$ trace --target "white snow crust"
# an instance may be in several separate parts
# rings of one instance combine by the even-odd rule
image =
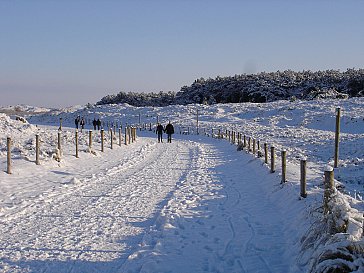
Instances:
[[[28,122],[23,122],[5,114],[0,114],[0,226],[0,272],[319,272],[343,264],[353,272],[364,272],[363,246],[364,142],[364,99],[355,98],[343,100],[301,101],[281,101],[264,104],[219,104],[211,106],[198,105],[138,108],[127,105],[110,105],[90,107],[75,106],[65,109],[43,111],[37,115],[33,109],[23,115]],[[219,131],[237,131],[268,144],[276,146],[276,172],[271,173],[269,164],[246,149],[237,152],[237,145],[216,137]],[[323,175],[328,165],[333,167],[336,107],[342,108],[339,167],[334,169],[336,187],[331,201],[332,215],[323,216]],[[146,126],[138,132],[137,141],[129,145],[119,144],[118,130],[114,136],[114,147],[110,150],[110,135],[106,124],[131,125],[140,126],[139,121]],[[170,120],[175,127],[172,143],[158,143],[153,130],[157,120],[164,125]],[[105,151],[101,152],[101,138],[99,131],[93,131],[93,142],[91,150],[88,146],[90,123],[95,117],[104,121],[105,137]],[[73,121],[79,115],[86,118],[87,126],[79,135],[79,158],[75,158],[75,133]],[[307,159],[307,198],[300,197],[300,161],[303,157]],[[6,174],[6,137],[12,138],[12,174]],[[281,185],[280,150],[287,150],[287,182]],[[41,135],[41,165],[35,165],[35,134]],[[57,135],[62,117],[62,151],[57,150]],[[199,127],[197,136],[197,108],[199,113]],[[333,223],[344,230],[333,230]]]

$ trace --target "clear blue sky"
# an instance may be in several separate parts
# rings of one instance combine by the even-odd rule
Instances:
[[[69,0],[57,1],[23,0],[0,0],[0,83],[1,105],[26,104],[40,106],[56,107],[98,102],[105,94],[115,94],[121,91],[155,92],[164,91],[178,91],[184,85],[190,85],[195,79],[238,74],[291,69],[295,71],[358,68],[364,68],[364,0],[331,1],[307,0],[254,0],[247,1],[229,0],[173,0],[117,1],[101,0],[97,1]]]

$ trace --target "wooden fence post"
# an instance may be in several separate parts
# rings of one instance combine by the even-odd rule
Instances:
[[[244,135],[243,138],[243,147],[246,147],[246,135]]]
[[[248,140],[248,150],[250,153],[251,149],[251,137],[249,137]]]
[[[9,174],[13,173],[11,171],[11,146],[12,142],[10,137],[7,137],[7,173]]]
[[[129,125],[128,130],[128,143],[131,144],[131,128]]]
[[[196,127],[197,135],[199,135],[199,109],[196,109]]]
[[[76,158],[79,158],[78,149],[78,130],[76,130],[75,133],[75,144],[76,148],[75,146],[76,150],[76,155],[75,153]]]
[[[111,127],[110,132],[110,142],[111,140],[110,144],[110,148],[113,149],[113,131]]]
[[[92,147],[92,130],[89,130],[89,149],[91,153]]]
[[[101,129],[101,152],[104,152],[104,129]]]
[[[253,145],[252,152],[253,150],[253,155],[255,155],[256,149],[255,150],[256,146],[256,141],[254,137],[253,140]]]
[[[339,158],[339,146],[340,128],[340,117],[341,109],[339,108],[337,108],[336,122],[335,139],[335,147],[334,164],[334,168],[338,168]]]
[[[264,147],[265,159],[265,164],[268,164],[268,147],[267,143],[264,143]]]
[[[300,196],[304,198],[308,197],[307,196],[306,187],[306,180],[307,164],[307,160],[305,159],[301,159],[300,162]]]
[[[40,149],[39,144],[39,136],[40,135],[36,134],[36,165],[40,165],[39,153]]]
[[[271,146],[271,173],[274,173],[275,171],[275,147],[273,146]]]
[[[125,126],[125,145],[129,144],[127,142],[127,126]]]
[[[120,127],[118,131],[119,131],[119,146],[121,146],[122,138],[121,133],[122,135],[122,130]]]
[[[61,116],[60,121],[59,131],[60,130],[62,130],[62,120],[63,120]]]
[[[325,215],[329,213],[330,209],[329,207],[329,203],[330,199],[335,187],[334,182],[334,172],[332,167],[329,166],[325,169],[324,174],[325,179],[324,184],[324,213]]]
[[[61,147],[62,149],[61,144],[61,133],[62,132],[58,131],[58,139],[57,144],[58,142],[57,147],[59,151],[59,155],[61,155]]]
[[[362,239],[364,236],[364,214],[361,216],[363,216],[362,227]]]
[[[281,154],[282,164],[282,178],[281,182],[282,184],[286,182],[286,150],[282,150]]]

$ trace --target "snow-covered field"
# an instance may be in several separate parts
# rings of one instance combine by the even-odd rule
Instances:
[[[126,105],[109,105],[87,108],[80,106],[50,111],[23,106],[7,107],[6,114],[0,114],[0,220],[0,272],[324,272],[325,268],[338,266],[342,270],[360,272],[364,270],[363,218],[364,170],[364,99],[279,102],[263,104],[219,104],[211,106],[199,105],[137,108]],[[212,138],[212,128],[216,137],[217,131],[233,130],[277,147],[277,171],[272,174],[262,158],[258,158],[246,150],[240,151],[225,139]],[[110,135],[105,132],[105,152],[100,151],[101,138],[98,131],[94,131],[91,152],[88,146],[88,131],[94,118],[100,118],[106,128],[113,123],[118,126],[146,124],[146,130],[138,131],[138,140],[128,145],[118,145],[119,138],[116,133],[114,147],[110,150]],[[333,165],[335,118],[335,109],[341,107],[340,165],[335,170],[336,191],[331,206],[333,214],[323,217],[323,173],[326,166]],[[157,143],[155,133],[149,130],[158,120],[165,125],[169,120],[175,125],[176,133],[171,144]],[[80,133],[80,158],[75,158],[75,145],[74,118],[79,115],[88,120],[87,129]],[[305,157],[308,165],[307,198],[300,198],[300,179],[299,160]],[[282,149],[287,150],[287,182],[282,186],[279,156]],[[6,136],[12,137],[12,175],[6,173]],[[41,165],[35,165],[35,134],[41,137]],[[57,133],[62,117],[62,152],[60,162],[57,155]],[[12,114],[32,112],[27,124],[14,119]],[[196,136],[197,110],[200,134]]]

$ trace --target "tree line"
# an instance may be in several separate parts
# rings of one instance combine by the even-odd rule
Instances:
[[[359,97],[364,96],[364,69],[348,69],[343,72],[336,70],[331,70],[311,72],[310,70],[297,72],[291,70],[272,72],[263,72],[256,74],[244,74],[225,77],[218,76],[214,79],[210,78],[206,79],[202,78],[197,79],[189,86],[184,86],[176,93],[171,91],[155,93],[120,92],[115,95],[108,95],[102,98],[97,104],[116,104],[127,103],[134,106],[164,106],[176,104],[186,105],[191,103],[204,104],[249,102],[255,102],[260,103],[278,100],[297,99],[308,100],[315,99],[336,98]]]

